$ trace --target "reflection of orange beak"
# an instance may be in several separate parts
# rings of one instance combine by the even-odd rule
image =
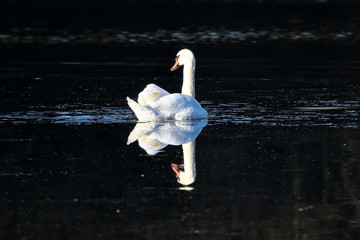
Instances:
[[[178,178],[180,173],[179,169],[179,165],[172,163],[171,166],[172,170],[175,172],[176,176],[176,178]]]
[[[173,66],[170,70],[172,71],[176,70],[179,66],[179,63],[177,57],[175,60],[175,64]]]

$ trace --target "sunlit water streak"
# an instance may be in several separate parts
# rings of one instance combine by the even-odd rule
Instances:
[[[255,105],[248,103],[230,103],[212,104],[208,102],[202,104],[209,113],[209,125],[213,125],[230,123],[237,124],[245,124],[269,126],[285,126],[289,127],[300,126],[322,126],[352,128],[359,128],[359,112],[360,106],[350,104],[346,104],[342,106],[335,104],[329,107],[326,102],[323,105],[315,106],[309,104],[308,107],[283,107]],[[71,125],[75,125],[82,124],[86,125],[97,124],[119,124],[123,123],[136,122],[137,119],[130,109],[126,107],[116,107],[86,108],[76,108],[70,105],[58,105],[55,109],[22,111],[5,114],[0,115],[0,123],[21,124],[38,124],[49,123]]]
[[[72,109],[36,111],[35,110],[23,112],[14,112],[7,114],[0,115],[0,122],[2,123],[25,124],[29,123],[30,124],[38,123],[39,124],[45,123],[64,124],[74,125],[81,124],[91,125],[92,124],[107,124],[124,123],[134,119],[133,118],[132,113],[130,109],[126,109],[111,107],[102,107],[104,108],[84,109]]]
[[[209,105],[205,106],[209,112],[209,125],[230,122],[236,124],[247,124],[269,126],[286,126],[290,127],[295,126],[327,126],[334,127],[357,128],[359,127],[359,106],[353,106],[349,105],[332,107],[324,105],[322,106],[300,107],[266,107],[259,105],[255,105],[244,103],[227,103],[229,104]]]
[[[72,32],[67,29],[61,29],[57,30],[50,35],[43,34],[49,31],[48,29],[25,28],[14,28],[8,33],[4,34],[0,34],[0,43],[5,44],[35,44],[56,45],[71,44],[69,45],[86,44],[123,44],[131,46],[142,45],[150,45],[157,46],[160,44],[168,44],[182,42],[188,44],[194,44],[194,43],[206,45],[223,44],[225,43],[230,44],[253,44],[259,42],[276,41],[280,40],[292,42],[302,41],[307,42],[322,42],[326,41],[339,42],[347,41],[353,38],[354,34],[351,29],[347,31],[330,31],[326,32],[310,29],[306,31],[302,31],[298,29],[271,28],[255,29],[250,27],[241,29],[234,28],[201,26],[202,27],[192,27],[188,28],[184,27],[170,30],[166,29],[158,29],[150,31],[137,32],[133,32],[120,28],[102,28],[87,30],[76,32]]]

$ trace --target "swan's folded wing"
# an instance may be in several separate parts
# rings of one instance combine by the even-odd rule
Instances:
[[[195,99],[187,95],[175,93],[165,96],[161,98],[157,101],[150,103],[146,105],[148,109],[155,111],[159,119],[187,120],[194,119],[204,119],[208,117],[206,110],[202,108],[199,102]]]
[[[176,94],[171,94],[163,97],[156,101],[152,102],[148,104],[152,109],[158,111],[158,112],[177,113],[180,111],[184,110],[186,108],[191,107],[193,98],[189,96],[181,94],[175,93]]]
[[[169,92],[154,84],[150,84],[146,86],[146,87],[143,91],[138,94],[138,103],[142,105],[145,105],[150,103],[156,101],[162,97],[169,95]]]

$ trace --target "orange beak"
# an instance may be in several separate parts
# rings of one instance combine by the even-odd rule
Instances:
[[[179,66],[179,63],[177,57],[175,60],[175,64],[173,66],[170,70],[172,71],[176,70]]]
[[[176,164],[172,163],[171,166],[172,170],[175,172],[176,176],[176,178],[178,178],[180,173],[179,168],[180,167]]]

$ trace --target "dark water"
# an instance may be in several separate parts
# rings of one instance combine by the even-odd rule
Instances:
[[[183,164],[182,146],[168,146],[155,155],[148,155],[136,142],[126,146],[128,136],[137,121],[125,103],[125,96],[134,97],[147,83],[154,82],[172,91],[178,91],[181,83],[181,72],[168,74],[168,59],[157,59],[154,66],[125,59],[123,63],[44,63],[38,62],[13,64],[13,70],[2,69],[2,112],[0,116],[1,128],[1,235],[8,239],[24,238],[29,239],[162,239],[166,238],[189,239],[357,239],[359,235],[359,163],[360,158],[359,105],[360,85],[356,76],[358,69],[354,67],[342,77],[342,67],[327,69],[335,63],[326,61],[313,65],[301,64],[290,66],[284,61],[274,65],[269,59],[245,58],[230,59],[198,59],[197,97],[209,113],[209,122],[196,139],[196,181],[188,187],[183,187],[176,180],[171,164]]]
[[[94,25],[69,27],[58,22],[43,23],[34,17],[27,25],[24,20],[1,27],[0,39],[2,54],[0,58],[1,103],[0,108],[0,239],[296,239],[360,239],[360,131],[359,127],[360,91],[360,50],[358,46],[358,15],[354,9],[324,10],[317,16],[317,8],[311,8],[311,18],[306,15],[307,7],[294,14],[286,13],[285,21],[263,8],[264,18],[254,18],[244,9],[239,18],[231,17],[226,27],[208,17],[206,26],[199,18],[194,25],[166,24],[154,29],[134,22],[131,28],[119,25],[107,27]],[[197,98],[209,114],[208,122],[163,123],[156,125],[137,125],[135,133],[136,118],[126,104],[126,96],[134,98],[148,83],[154,83],[171,92],[180,92],[181,72],[169,72],[176,52],[185,46],[194,50],[197,60],[196,86]],[[189,176],[193,182],[186,186],[179,183],[172,168],[176,163],[181,171],[186,170],[184,145],[196,139],[195,154],[191,159],[194,167]],[[142,141],[156,147],[156,154],[138,145]],[[178,135],[172,143],[166,144],[160,137]],[[138,134],[134,142],[127,145],[130,132]],[[156,141],[149,139],[158,133]]]

